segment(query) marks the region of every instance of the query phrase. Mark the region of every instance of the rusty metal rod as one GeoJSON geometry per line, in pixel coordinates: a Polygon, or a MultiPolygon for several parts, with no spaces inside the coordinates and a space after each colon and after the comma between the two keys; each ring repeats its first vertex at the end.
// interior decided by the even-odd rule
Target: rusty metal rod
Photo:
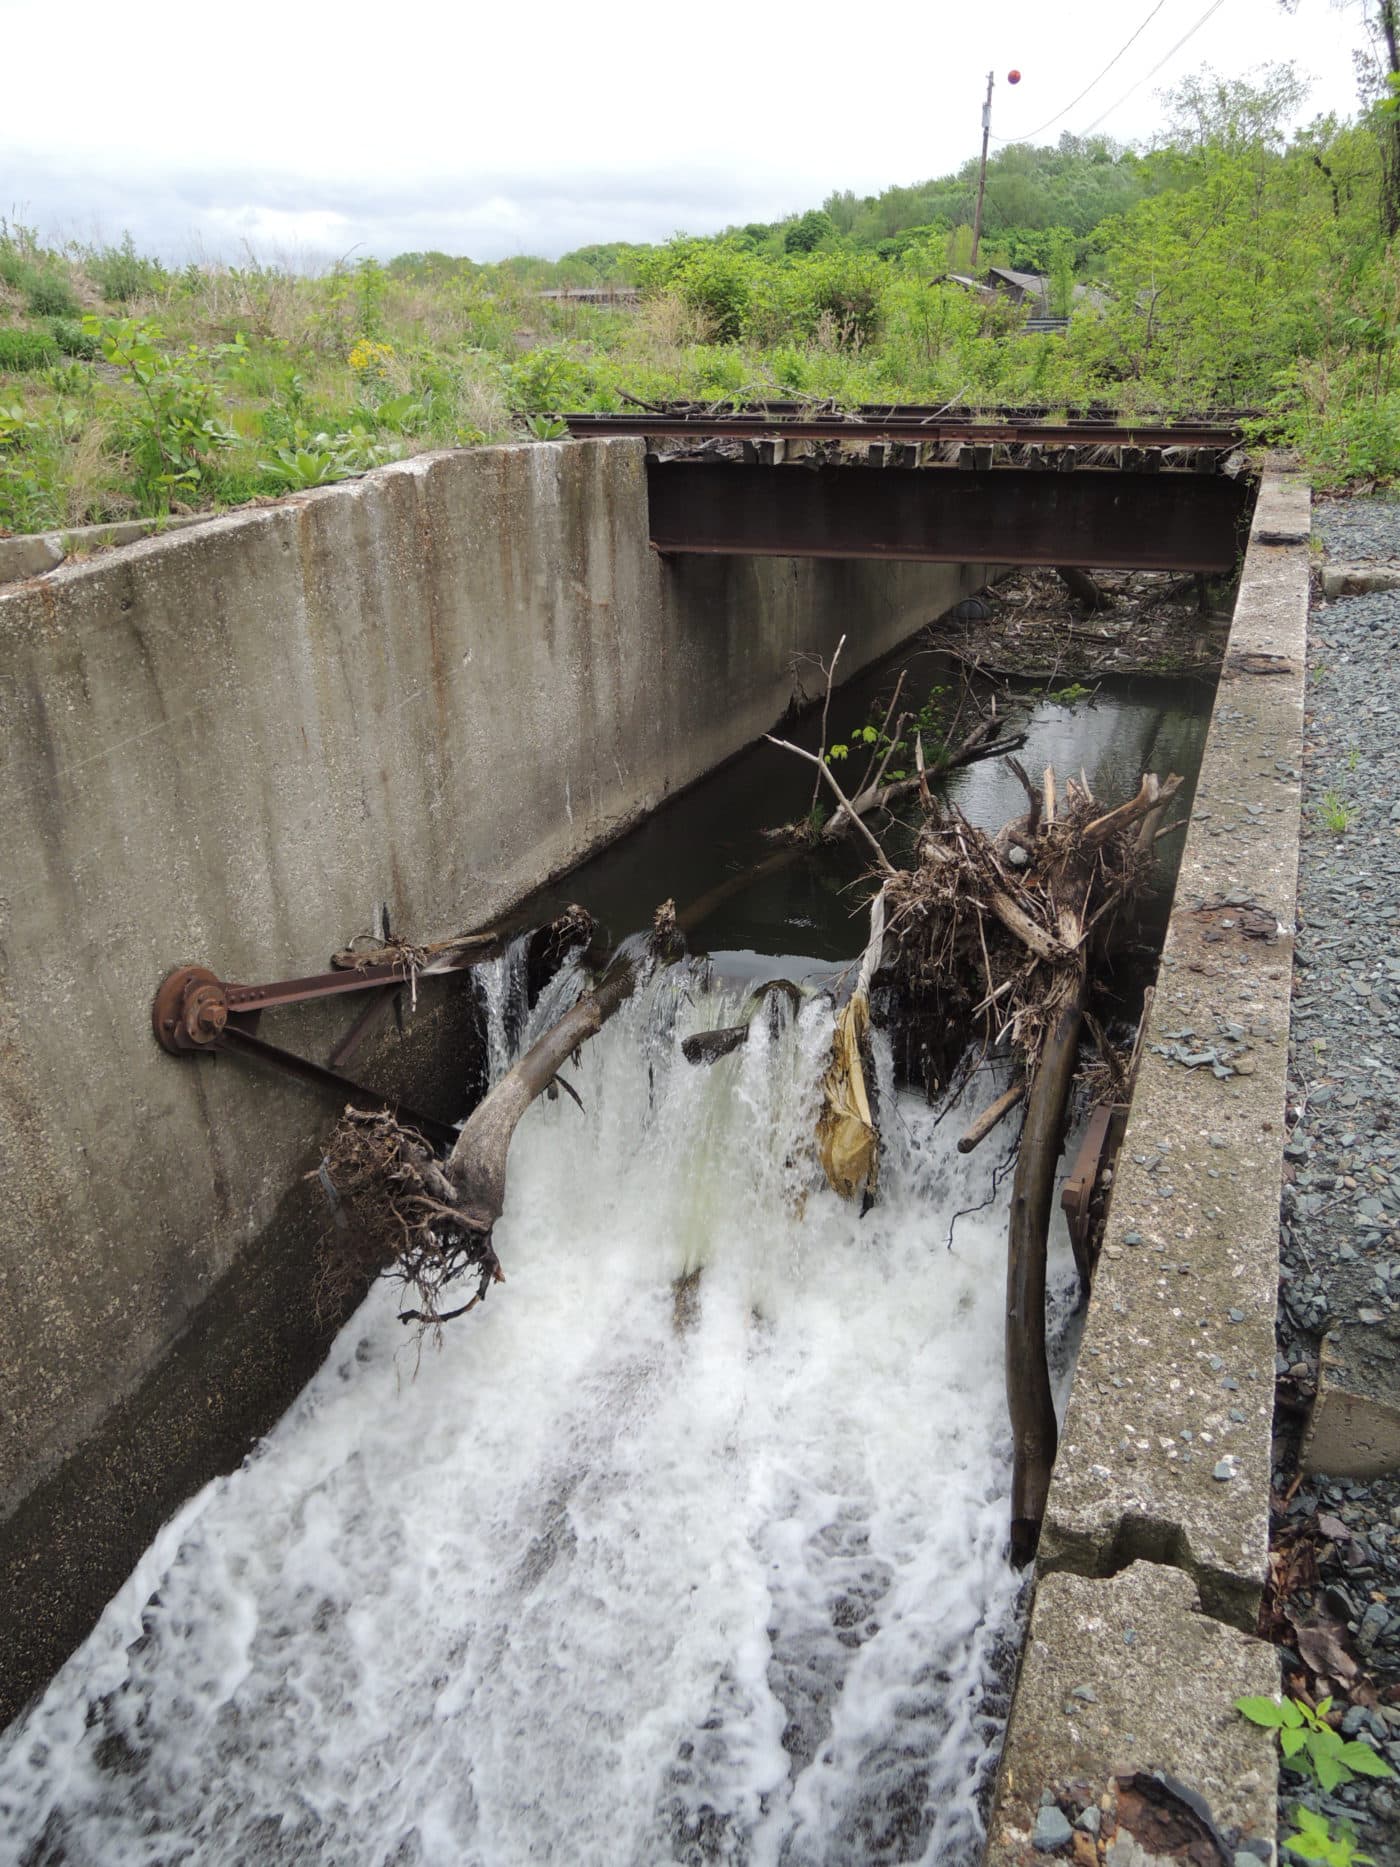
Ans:
{"type": "Polygon", "coordinates": [[[224,983],[229,1012],[243,1013],[272,1009],[311,1000],[363,991],[376,986],[407,983],[412,975],[423,978],[469,969],[503,949],[504,942],[432,957],[417,967],[407,960],[330,971],[315,975],[260,984],[224,983]]]}

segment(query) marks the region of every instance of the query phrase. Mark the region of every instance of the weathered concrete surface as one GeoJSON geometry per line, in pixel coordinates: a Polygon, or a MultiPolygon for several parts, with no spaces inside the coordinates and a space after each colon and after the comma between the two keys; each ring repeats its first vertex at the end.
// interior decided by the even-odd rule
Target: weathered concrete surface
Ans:
{"type": "Polygon", "coordinates": [[[1304,643],[1307,617],[1309,489],[1285,476],[1265,477],[1197,791],[1075,1381],[1064,1424],[1041,1543],[1040,1568],[1105,1576],[1141,1556],[1189,1571],[1208,1611],[1251,1628],[1266,1575],[1280,1187],[1299,812],[1304,643]]]}
{"type": "Polygon", "coordinates": [[[1395,1378],[1400,1355],[1396,1321],[1392,1318],[1386,1327],[1346,1325],[1334,1328],[1322,1340],[1317,1393],[1301,1452],[1302,1470],[1365,1480],[1400,1472],[1400,1389],[1395,1378]]]}
{"type": "Polygon", "coordinates": [[[9,539],[0,539],[0,583],[30,578],[44,574],[62,564],[67,553],[55,537],[35,534],[9,539]]]}
{"type": "MultiPolygon", "coordinates": [[[[1273,1734],[1251,1724],[1232,1709],[1238,1696],[1277,1694],[1280,1684],[1278,1658],[1271,1647],[1202,1613],[1191,1579],[1178,1570],[1139,1561],[1112,1578],[1094,1580],[1059,1573],[1039,1581],[990,1824],[985,1867],[1024,1867],[1047,1858],[1032,1845],[1036,1816],[1048,1791],[1073,1825],[1086,1805],[1106,1819],[1115,1806],[1115,1777],[1160,1771],[1203,1798],[1221,1835],[1233,1845],[1248,1840],[1268,1856],[1276,1829],[1277,1755],[1273,1734]]],[[[1097,1816],[1081,1829],[1081,1845],[1065,1858],[1097,1859],[1088,1831],[1101,1831],[1097,1816]]]]}
{"type": "Polygon", "coordinates": [[[45,574],[59,566],[69,557],[137,542],[150,536],[207,522],[205,515],[191,514],[155,519],[126,520],[79,527],[60,528],[53,531],[0,540],[0,584],[45,574]]]}
{"type": "Polygon", "coordinates": [[[1328,565],[1321,571],[1321,584],[1324,597],[1330,601],[1345,596],[1400,589],[1400,566],[1394,565],[1362,564],[1358,565],[1328,565]]]}
{"type": "MultiPolygon", "coordinates": [[[[204,962],[230,980],[259,980],[316,971],[388,901],[396,930],[427,937],[486,922],[768,727],[786,706],[797,651],[828,655],[844,630],[851,674],[986,579],[960,567],[756,563],[669,568],[649,549],[641,441],[601,441],[425,455],[345,485],[197,525],[0,591],[0,744],[6,811],[0,837],[0,1507],[9,1541],[0,1551],[13,1567],[42,1538],[84,1550],[99,1599],[187,1488],[284,1406],[304,1350],[239,1386],[239,1407],[210,1406],[193,1357],[180,1396],[142,1410],[183,1334],[234,1302],[230,1357],[258,1365],[283,1320],[237,1279],[248,1251],[279,1247],[305,1258],[315,1209],[298,1178],[316,1160],[331,1112],[319,1094],[230,1060],[175,1061],[153,1044],[150,995],[172,965],[204,962]],[[147,1464],[94,1454],[116,1407],[181,1425],[149,1434],[147,1464]]],[[[450,1116],[459,1037],[421,1021],[413,1043],[362,1051],[355,1069],[450,1116]]],[[[354,1012],[334,1005],[275,1014],[270,1035],[323,1058],[354,1012]]],[[[47,1604],[17,1586],[10,1612],[83,1631],[51,1564],[47,1604]]],[[[9,1711],[39,1677],[5,1668],[9,1711]]]]}

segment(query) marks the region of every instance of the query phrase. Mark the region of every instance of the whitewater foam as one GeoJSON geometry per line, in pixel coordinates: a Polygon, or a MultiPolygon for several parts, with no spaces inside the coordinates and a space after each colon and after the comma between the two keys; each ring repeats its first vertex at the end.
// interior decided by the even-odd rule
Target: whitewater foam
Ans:
{"type": "MultiPolygon", "coordinates": [[[[1000,1736],[1000,1684],[1019,1586],[1005,1559],[1009,1457],[1002,1370],[1005,1193],[992,1190],[995,1143],[964,1159],[921,1100],[895,1097],[882,1056],[885,1149],[879,1201],[864,1218],[819,1182],[811,1140],[832,1015],[820,998],[713,1067],[687,1066],[678,1039],[738,1012],[690,966],[670,970],[586,1047],[571,1077],[585,1104],[538,1102],[517,1131],[497,1245],[509,1282],[419,1356],[385,1286],[370,1295],[296,1405],[238,1472],[209,1486],[165,1528],[87,1642],[0,1749],[0,1815],[20,1858],[86,1867],[184,1862],[469,1863],[845,1863],[970,1860],[981,1844],[979,1802],[1000,1736]]],[[[511,958],[485,981],[500,1073],[506,1016],[522,1021],[511,958]]],[[[529,1022],[537,1030],[578,986],[562,980],[529,1022]]],[[[1062,1243],[1052,1272],[1062,1299],[1071,1275],[1062,1243]]]]}

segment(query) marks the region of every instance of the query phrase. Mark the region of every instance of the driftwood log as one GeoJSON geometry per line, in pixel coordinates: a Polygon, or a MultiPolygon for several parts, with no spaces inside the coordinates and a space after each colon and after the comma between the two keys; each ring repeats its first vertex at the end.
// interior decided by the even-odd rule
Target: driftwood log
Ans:
{"type": "Polygon", "coordinates": [[[513,1064],[467,1120],[446,1161],[445,1174],[456,1190],[456,1202],[467,1228],[488,1238],[504,1208],[507,1156],[513,1132],[530,1104],[552,1084],[566,1061],[626,1002],[658,958],[674,957],[681,948],[673,902],[666,902],[657,912],[651,934],[643,941],[630,943],[618,952],[598,986],[582,998],[513,1064]]]}
{"type": "MultiPolygon", "coordinates": [[[[635,991],[657,959],[674,957],[682,945],[671,902],[657,910],[652,933],[624,944],[595,988],[577,1001],[509,1070],[472,1113],[445,1161],[438,1162],[428,1141],[387,1114],[345,1110],[316,1174],[332,1210],[333,1230],[327,1237],[321,1288],[324,1302],[333,1310],[375,1273],[396,1279],[416,1294],[416,1306],[400,1311],[400,1319],[433,1329],[475,1307],[504,1275],[494,1250],[493,1228],[504,1207],[508,1146],[522,1116],[537,1096],[561,1086],[577,1102],[577,1094],[558,1072],[635,991]],[[457,1307],[444,1308],[445,1293],[467,1278],[476,1280],[475,1295],[457,1307]]],[[[584,920],[574,910],[540,934],[560,956],[584,934],[584,920]]]]}
{"type": "MultiPolygon", "coordinates": [[[[1013,1563],[1023,1567],[1035,1555],[1057,1444],[1057,1423],[1049,1377],[1046,1344],[1047,1243],[1057,1169],[1076,1069],[1087,982],[1082,944],[1076,944],[1076,958],[1058,972],[1047,1009],[1048,1021],[1028,1098],[1012,1189],[1008,1244],[1005,1346],[1008,1406],[1013,1432],[1013,1472],[1010,1537],[1013,1563]]],[[[1074,930],[1067,924],[1061,934],[1068,941],[1074,930]]]]}

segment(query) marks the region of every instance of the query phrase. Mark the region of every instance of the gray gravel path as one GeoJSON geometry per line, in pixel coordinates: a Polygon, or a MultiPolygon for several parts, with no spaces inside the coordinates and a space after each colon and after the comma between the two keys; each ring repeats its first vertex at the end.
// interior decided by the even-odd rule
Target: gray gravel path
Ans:
{"type": "MultiPolygon", "coordinates": [[[[1291,1035],[1289,1176],[1284,1192],[1279,1323],[1280,1422],[1299,1419],[1314,1388],[1320,1335],[1340,1322],[1363,1330],[1400,1371],[1400,591],[1313,602],[1310,626],[1297,948],[1291,1035]]],[[[1344,1735],[1365,1737],[1400,1771],[1400,1479],[1366,1483],[1310,1477],[1293,1492],[1296,1446],[1280,1441],[1276,1545],[1303,1535],[1316,1552],[1319,1579],[1302,1600],[1306,1609],[1345,1626],[1356,1658],[1370,1682],[1345,1714],[1344,1735]]],[[[1345,1785],[1329,1796],[1285,1771],[1280,1815],[1302,1802],[1355,1824],[1360,1845],[1386,1867],[1400,1867],[1400,1783],[1345,1785]]],[[[1400,501],[1373,498],[1317,502],[1313,534],[1333,562],[1400,561],[1400,501]]],[[[1302,1671],[1299,1655],[1283,1645],[1284,1675],[1302,1671]]]]}

